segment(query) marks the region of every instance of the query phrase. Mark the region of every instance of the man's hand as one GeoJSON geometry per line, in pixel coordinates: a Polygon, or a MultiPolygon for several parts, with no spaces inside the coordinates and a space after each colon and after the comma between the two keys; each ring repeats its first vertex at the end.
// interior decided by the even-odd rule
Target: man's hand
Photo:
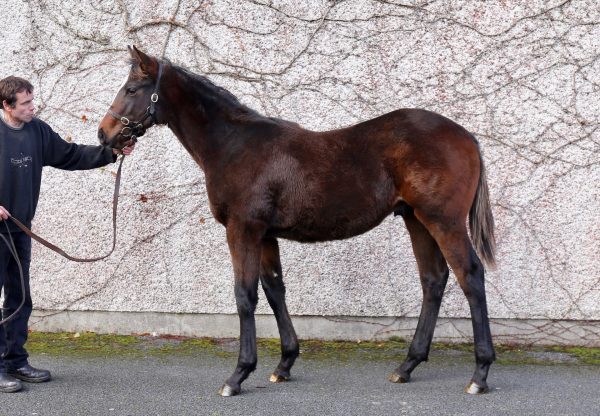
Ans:
{"type": "Polygon", "coordinates": [[[2,206],[0,206],[0,219],[3,220],[7,220],[10,216],[9,212],[2,206]]]}
{"type": "Polygon", "coordinates": [[[115,154],[119,154],[130,155],[133,151],[135,147],[135,143],[131,145],[123,148],[124,149],[114,149],[113,147],[113,153],[115,154]]]}

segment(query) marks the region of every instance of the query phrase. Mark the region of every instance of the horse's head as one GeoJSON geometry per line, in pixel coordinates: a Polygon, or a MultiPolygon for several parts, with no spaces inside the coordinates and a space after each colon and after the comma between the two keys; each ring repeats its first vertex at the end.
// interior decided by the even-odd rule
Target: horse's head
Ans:
{"type": "Polygon", "coordinates": [[[160,82],[162,74],[163,66],[158,60],[143,53],[134,46],[128,47],[131,57],[131,69],[127,79],[116,95],[110,107],[100,123],[98,131],[98,137],[101,144],[120,149],[135,142],[137,138],[143,135],[149,127],[155,124],[159,124],[158,106],[160,82]]]}

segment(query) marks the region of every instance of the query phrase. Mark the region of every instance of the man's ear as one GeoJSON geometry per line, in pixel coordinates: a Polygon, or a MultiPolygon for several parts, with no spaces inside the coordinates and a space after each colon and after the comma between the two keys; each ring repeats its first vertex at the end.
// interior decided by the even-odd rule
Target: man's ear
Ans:
{"type": "Polygon", "coordinates": [[[2,106],[3,110],[8,111],[12,109],[13,107],[10,106],[6,100],[3,100],[2,102],[2,106]]]}
{"type": "Polygon", "coordinates": [[[150,76],[155,76],[157,72],[158,65],[156,59],[149,56],[135,47],[135,45],[129,46],[128,47],[129,52],[134,63],[138,65],[141,71],[150,76]]]}

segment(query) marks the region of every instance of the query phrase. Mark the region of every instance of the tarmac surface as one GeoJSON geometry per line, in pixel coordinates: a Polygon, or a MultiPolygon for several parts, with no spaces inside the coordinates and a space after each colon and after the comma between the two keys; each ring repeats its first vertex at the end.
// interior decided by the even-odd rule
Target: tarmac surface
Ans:
{"type": "Polygon", "coordinates": [[[63,355],[36,353],[30,357],[31,365],[52,370],[53,380],[39,384],[26,384],[21,392],[0,394],[0,415],[14,416],[27,415],[245,415],[545,415],[600,415],[600,365],[584,365],[572,361],[564,353],[541,358],[548,364],[493,364],[489,377],[490,393],[478,396],[466,395],[463,390],[470,378],[474,366],[472,356],[464,352],[451,350],[433,354],[429,362],[421,364],[415,371],[409,384],[393,384],[386,378],[404,357],[371,359],[369,355],[356,354],[348,358],[325,357],[306,359],[301,356],[292,370],[292,381],[277,384],[269,383],[269,376],[279,360],[272,354],[261,354],[258,368],[243,385],[241,395],[229,398],[220,397],[217,392],[236,364],[235,351],[222,355],[201,350],[184,354],[126,356],[118,354],[89,355],[68,353],[63,355]]]}

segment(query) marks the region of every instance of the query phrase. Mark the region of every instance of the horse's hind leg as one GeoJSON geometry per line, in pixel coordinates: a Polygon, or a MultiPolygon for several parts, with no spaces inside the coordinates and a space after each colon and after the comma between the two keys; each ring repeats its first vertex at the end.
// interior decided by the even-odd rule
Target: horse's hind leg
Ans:
{"type": "Polygon", "coordinates": [[[415,218],[412,208],[406,207],[401,212],[411,238],[414,253],[417,261],[423,293],[422,307],[415,335],[412,341],[405,361],[390,375],[389,380],[393,382],[403,383],[409,381],[411,373],[420,362],[427,361],[431,343],[440,307],[449,272],[446,262],[437,244],[425,227],[415,218]]]}
{"type": "Polygon", "coordinates": [[[476,367],[473,377],[465,391],[471,394],[485,393],[488,389],[487,377],[490,366],[495,359],[495,353],[492,341],[487,309],[484,279],[484,269],[482,264],[471,244],[464,221],[456,221],[457,217],[437,218],[433,221],[429,220],[416,211],[416,216],[425,225],[437,242],[445,258],[452,269],[469,303],[474,336],[476,367]]]}
{"type": "Polygon", "coordinates": [[[264,239],[262,248],[260,274],[260,280],[268,301],[275,315],[280,335],[281,345],[281,360],[270,379],[271,382],[279,382],[288,380],[290,376],[290,370],[299,354],[299,346],[296,334],[289,315],[285,301],[285,288],[283,280],[278,243],[276,239],[264,239]]]}

